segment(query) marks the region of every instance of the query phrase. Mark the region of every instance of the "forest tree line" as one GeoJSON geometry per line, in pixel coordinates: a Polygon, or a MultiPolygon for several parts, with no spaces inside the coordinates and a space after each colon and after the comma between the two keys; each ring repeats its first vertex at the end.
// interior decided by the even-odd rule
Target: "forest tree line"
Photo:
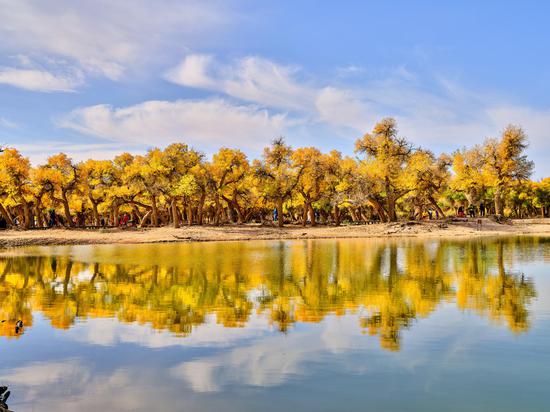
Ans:
{"type": "Polygon", "coordinates": [[[335,150],[325,153],[314,147],[292,148],[280,137],[264,149],[261,159],[250,160],[238,149],[222,148],[209,160],[200,152],[183,143],[174,143],[164,149],[152,148],[143,155],[121,154],[110,160],[88,160],[76,163],[64,153],[50,156],[45,164],[34,167],[16,148],[6,147],[0,154],[0,214],[6,226],[26,228],[60,225],[68,227],[132,225],[142,227],[146,226],[242,223],[255,222],[281,225],[288,223],[340,225],[345,222],[362,223],[372,221],[392,222],[401,218],[422,219],[429,213],[444,218],[466,209],[479,213],[480,207],[490,214],[519,218],[548,216],[550,208],[550,177],[539,181],[530,180],[534,165],[526,156],[527,137],[521,127],[508,125],[499,138],[488,139],[482,144],[437,156],[429,150],[417,147],[398,134],[395,120],[387,117],[374,126],[373,130],[355,141],[355,157],[345,156],[335,150]]]}

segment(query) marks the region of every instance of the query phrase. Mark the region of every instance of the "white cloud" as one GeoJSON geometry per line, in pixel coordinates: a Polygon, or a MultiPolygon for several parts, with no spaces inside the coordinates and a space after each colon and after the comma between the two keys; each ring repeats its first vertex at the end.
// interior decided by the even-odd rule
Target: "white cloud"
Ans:
{"type": "Polygon", "coordinates": [[[218,91],[240,99],[257,103],[267,106],[288,110],[309,111],[313,108],[316,90],[299,81],[295,77],[299,70],[294,67],[280,65],[269,60],[252,56],[238,60],[228,65],[222,65],[215,61],[212,56],[192,54],[188,56],[175,68],[169,71],[166,76],[167,80],[180,85],[218,91]]]}
{"type": "Polygon", "coordinates": [[[363,130],[375,118],[373,109],[355,93],[350,90],[333,86],[317,87],[300,77],[300,68],[292,66],[285,66],[261,57],[249,56],[225,65],[218,62],[210,55],[191,54],[185,57],[181,63],[165,75],[166,79],[179,85],[204,89],[223,93],[238,99],[256,103],[265,107],[276,108],[308,116],[312,122],[326,123],[332,126],[363,130]]]}
{"type": "Polygon", "coordinates": [[[186,57],[179,65],[167,72],[165,78],[170,81],[177,84],[186,86],[210,89],[219,87],[219,80],[212,78],[209,71],[213,61],[212,55],[194,54],[186,57]]]}
{"type": "Polygon", "coordinates": [[[78,68],[89,75],[97,75],[119,80],[128,69],[148,63],[154,54],[155,61],[175,51],[181,52],[191,44],[198,46],[202,37],[207,38],[225,26],[233,18],[233,14],[224,3],[213,2],[162,0],[151,2],[144,0],[97,1],[85,0],[79,1],[61,0],[54,2],[0,0],[0,50],[22,56],[19,60],[23,62],[28,59],[27,55],[32,55],[32,59],[46,62],[51,59],[64,59],[66,67],[78,68]]]}
{"type": "MultiPolygon", "coordinates": [[[[443,78],[436,79],[437,89],[425,92],[415,76],[403,68],[398,68],[386,78],[373,80],[360,85],[320,84],[309,79],[296,66],[285,66],[261,57],[249,56],[223,65],[210,55],[190,54],[180,64],[165,75],[166,79],[176,84],[222,93],[241,100],[257,103],[264,107],[281,109],[307,118],[309,125],[317,124],[326,125],[351,140],[370,130],[376,121],[383,117],[390,116],[397,118],[403,130],[423,144],[431,144],[460,137],[461,141],[470,136],[463,134],[472,132],[472,140],[479,139],[475,132],[481,130],[490,130],[479,126],[487,123],[487,117],[483,118],[483,99],[479,96],[465,91],[455,84],[443,78]]],[[[353,66],[354,73],[361,73],[360,68],[353,66]]]]}
{"type": "Polygon", "coordinates": [[[375,111],[366,101],[355,95],[352,91],[331,87],[325,87],[319,93],[315,102],[318,113],[319,120],[328,124],[340,127],[346,127],[358,131],[366,131],[371,127],[376,120],[375,111]]]}
{"type": "Polygon", "coordinates": [[[75,88],[83,83],[83,79],[81,75],[77,74],[73,76],[66,76],[54,74],[47,71],[9,68],[0,68],[0,83],[9,85],[27,90],[45,92],[66,92],[73,91],[75,88]]]}
{"type": "Polygon", "coordinates": [[[224,86],[228,94],[242,99],[256,102],[270,106],[286,109],[305,110],[309,109],[316,92],[299,80],[295,79],[298,69],[293,67],[278,65],[268,60],[256,57],[249,57],[240,61],[237,70],[229,69],[231,73],[235,73],[234,77],[228,76],[224,86]]]}
{"type": "Polygon", "coordinates": [[[247,148],[257,148],[283,132],[290,122],[284,114],[272,114],[266,110],[247,105],[236,105],[221,99],[202,100],[148,101],[137,105],[120,108],[114,108],[108,105],[99,105],[77,109],[60,121],[59,125],[85,134],[123,142],[156,145],[167,144],[176,141],[183,141],[202,148],[212,149],[224,145],[232,145],[247,148]]]}

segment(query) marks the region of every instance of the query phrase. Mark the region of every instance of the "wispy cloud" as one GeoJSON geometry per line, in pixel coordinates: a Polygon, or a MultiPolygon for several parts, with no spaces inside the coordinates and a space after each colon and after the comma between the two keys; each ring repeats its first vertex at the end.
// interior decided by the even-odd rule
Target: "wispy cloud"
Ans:
{"type": "Polygon", "coordinates": [[[83,83],[83,77],[78,73],[72,76],[61,75],[52,73],[47,71],[10,68],[0,68],[0,84],[6,84],[11,86],[33,91],[46,92],[70,92],[83,83]]]}
{"type": "Polygon", "coordinates": [[[193,54],[188,56],[176,67],[166,74],[166,79],[174,83],[185,86],[205,89],[223,93],[236,98],[270,107],[287,110],[308,111],[312,109],[316,90],[308,86],[305,81],[300,82],[296,77],[300,70],[296,67],[281,65],[267,59],[252,56],[237,60],[227,65],[220,64],[210,55],[193,54]]]}
{"type": "MultiPolygon", "coordinates": [[[[241,100],[255,103],[268,108],[274,108],[296,114],[308,119],[309,123],[321,123],[355,136],[370,129],[375,121],[381,117],[390,116],[398,118],[403,124],[415,128],[422,124],[437,126],[423,132],[425,137],[435,130],[442,131],[444,123],[447,133],[453,130],[461,133],[469,129],[463,125],[482,121],[479,111],[487,108],[488,103],[473,93],[468,93],[457,85],[443,78],[432,79],[437,87],[426,90],[415,75],[400,66],[384,77],[346,83],[342,80],[321,81],[296,66],[286,66],[261,57],[251,56],[235,60],[227,64],[220,63],[211,55],[192,54],[185,57],[181,63],[166,74],[165,79],[179,85],[207,90],[241,100]]],[[[365,72],[359,67],[353,65],[352,72],[358,75],[365,72]]],[[[433,137],[436,141],[441,136],[433,137]]]]}
{"type": "Polygon", "coordinates": [[[129,107],[117,108],[107,105],[99,105],[77,109],[59,121],[59,125],[87,135],[96,136],[121,142],[137,144],[162,145],[178,141],[184,141],[204,149],[214,149],[221,145],[229,144],[250,149],[256,149],[284,131],[293,122],[283,114],[275,114],[255,106],[234,104],[228,101],[218,98],[203,100],[150,101],[129,107]]]}
{"type": "MultiPolygon", "coordinates": [[[[121,79],[130,68],[138,67],[150,61],[149,57],[154,54],[157,59],[164,53],[183,50],[191,44],[198,44],[201,36],[207,37],[226,25],[231,19],[232,14],[224,4],[215,2],[160,0],[153,3],[143,0],[134,1],[124,0],[114,2],[105,0],[93,1],[86,0],[75,2],[67,0],[46,3],[41,1],[25,0],[18,1],[0,0],[0,51],[23,56],[32,55],[33,59],[45,63],[52,59],[64,60],[65,68],[78,69],[87,76],[100,76],[115,80],[121,79]]],[[[33,90],[44,91],[72,89],[76,84],[61,79],[54,73],[19,73],[19,77],[33,75],[33,80],[10,80],[11,84],[33,90]]]]}
{"type": "Polygon", "coordinates": [[[19,129],[20,126],[16,123],[7,119],[8,118],[2,117],[0,115],[0,128],[13,129],[19,129]]]}
{"type": "MultiPolygon", "coordinates": [[[[311,121],[352,128],[356,127],[360,128],[366,125],[365,116],[373,112],[366,102],[362,102],[353,91],[335,86],[316,85],[310,79],[298,66],[286,66],[261,57],[251,56],[236,60],[228,64],[222,64],[209,55],[194,54],[185,57],[179,65],[168,72],[165,76],[167,80],[179,85],[203,89],[225,94],[240,100],[256,103],[266,107],[288,111],[303,117],[309,117],[311,121]],[[354,120],[349,122],[355,116],[354,120]]],[[[373,117],[368,115],[369,121],[373,117]]]]}

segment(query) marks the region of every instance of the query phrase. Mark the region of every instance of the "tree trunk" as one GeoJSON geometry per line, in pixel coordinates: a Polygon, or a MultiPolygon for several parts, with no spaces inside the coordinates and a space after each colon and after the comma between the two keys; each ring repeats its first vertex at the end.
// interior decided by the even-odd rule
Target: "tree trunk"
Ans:
{"type": "Polygon", "coordinates": [[[397,221],[396,210],[395,211],[396,202],[396,198],[394,197],[394,193],[391,188],[390,182],[388,177],[386,177],[385,182],[386,201],[387,209],[387,217],[388,221],[393,222],[397,221]]]}
{"type": "Polygon", "coordinates": [[[503,207],[502,192],[500,188],[496,188],[494,195],[495,213],[497,215],[503,215],[503,207]]]}
{"type": "Polygon", "coordinates": [[[36,199],[35,204],[35,212],[37,219],[37,224],[40,228],[44,227],[44,221],[42,211],[42,206],[41,201],[40,199],[36,199]]]}
{"type": "Polygon", "coordinates": [[[113,213],[112,211],[113,217],[113,226],[117,227],[119,224],[119,206],[116,202],[113,206],[113,213]]]}
{"type": "Polygon", "coordinates": [[[140,227],[143,227],[146,221],[150,218],[152,214],[152,210],[148,210],[143,216],[141,219],[140,223],[140,227]]]}
{"type": "Polygon", "coordinates": [[[203,224],[204,214],[204,205],[206,197],[206,193],[202,193],[199,201],[198,212],[198,224],[201,225],[203,224]]]}
{"type": "Polygon", "coordinates": [[[190,201],[187,207],[187,220],[188,226],[192,226],[193,222],[193,209],[191,204],[190,201]]]}
{"type": "Polygon", "coordinates": [[[340,210],[337,204],[335,204],[333,208],[333,215],[335,227],[340,225],[340,210]]]}
{"type": "Polygon", "coordinates": [[[175,197],[171,202],[171,207],[173,224],[174,228],[179,228],[180,226],[179,216],[176,201],[175,197]]]}
{"type": "Polygon", "coordinates": [[[27,201],[23,199],[24,223],[23,221],[23,224],[25,229],[29,229],[33,225],[32,216],[32,212],[28,202],[27,201]]]}
{"type": "Polygon", "coordinates": [[[302,227],[305,227],[307,223],[308,214],[309,210],[309,202],[308,204],[306,200],[306,202],[304,205],[304,207],[302,215],[302,227]]]}
{"type": "Polygon", "coordinates": [[[349,206],[349,211],[351,215],[352,219],[352,220],[354,223],[358,223],[359,221],[359,217],[358,219],[356,208],[355,209],[352,205],[350,208],[349,206]]]}
{"type": "Polygon", "coordinates": [[[73,222],[71,214],[68,200],[65,192],[63,192],[62,195],[62,202],[64,210],[65,217],[67,221],[67,225],[70,227],[74,227],[74,222],[73,222]]]}
{"type": "Polygon", "coordinates": [[[441,218],[445,218],[446,217],[444,212],[443,211],[432,196],[429,196],[428,199],[432,205],[438,212],[441,218]]]}
{"type": "Polygon", "coordinates": [[[315,216],[315,212],[311,203],[309,203],[309,211],[311,214],[311,224],[313,227],[317,225],[315,216]]]}
{"type": "Polygon", "coordinates": [[[228,209],[228,217],[231,223],[236,223],[237,221],[237,213],[234,207],[234,206],[233,202],[229,200],[230,201],[226,201],[228,209]]]}
{"type": "Polygon", "coordinates": [[[152,222],[152,226],[157,227],[158,227],[159,223],[158,207],[157,206],[156,196],[151,196],[151,212],[152,222]]]}
{"type": "Polygon", "coordinates": [[[214,213],[214,223],[217,227],[220,223],[220,217],[222,212],[221,210],[221,206],[219,198],[219,195],[216,193],[214,197],[215,208],[214,213]]]}
{"type": "Polygon", "coordinates": [[[281,228],[284,226],[283,207],[283,199],[284,198],[280,197],[278,198],[277,199],[277,203],[276,207],[278,219],[278,227],[281,228]]]}
{"type": "Polygon", "coordinates": [[[0,212],[10,227],[14,225],[12,217],[8,210],[0,203],[0,212]]]}
{"type": "Polygon", "coordinates": [[[244,222],[244,218],[242,208],[240,207],[236,201],[234,201],[234,208],[236,212],[237,216],[237,224],[243,224],[244,222]]]}
{"type": "Polygon", "coordinates": [[[380,202],[374,199],[370,199],[369,201],[370,203],[374,208],[381,222],[388,222],[388,217],[380,202]]]}
{"type": "Polygon", "coordinates": [[[98,209],[98,205],[96,201],[91,197],[90,196],[90,201],[92,204],[92,208],[94,221],[94,225],[99,226],[100,226],[100,219],[98,209]]]}
{"type": "Polygon", "coordinates": [[[396,204],[395,200],[392,195],[388,195],[387,198],[387,212],[388,216],[387,217],[389,222],[393,222],[397,221],[396,208],[396,204]]]}
{"type": "Polygon", "coordinates": [[[139,210],[137,206],[138,205],[132,204],[133,213],[134,217],[134,221],[139,222],[141,221],[142,215],[139,210]]]}

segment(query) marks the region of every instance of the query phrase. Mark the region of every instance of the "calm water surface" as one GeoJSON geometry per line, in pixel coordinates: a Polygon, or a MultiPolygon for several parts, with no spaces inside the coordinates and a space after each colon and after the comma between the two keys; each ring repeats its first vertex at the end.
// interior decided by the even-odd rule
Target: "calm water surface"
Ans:
{"type": "Polygon", "coordinates": [[[421,411],[550,411],[550,238],[507,238],[464,241],[416,240],[350,240],[242,242],[116,246],[82,246],[14,249],[0,253],[0,320],[0,385],[8,385],[12,393],[8,405],[14,412],[29,411],[421,411]],[[25,323],[22,331],[15,331],[15,322],[20,319],[25,323]]]}

